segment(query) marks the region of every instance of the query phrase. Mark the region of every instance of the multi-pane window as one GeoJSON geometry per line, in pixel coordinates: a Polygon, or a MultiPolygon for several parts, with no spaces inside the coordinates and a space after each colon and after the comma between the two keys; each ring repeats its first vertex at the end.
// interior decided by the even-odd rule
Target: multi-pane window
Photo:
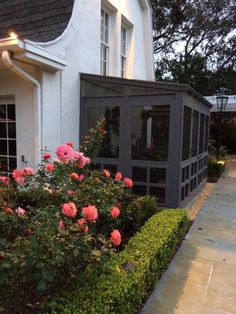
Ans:
{"type": "Polygon", "coordinates": [[[12,172],[16,167],[16,154],[17,156],[16,149],[16,125],[15,104],[1,104],[0,107],[0,172],[7,173],[12,172]]]}
{"type": "Polygon", "coordinates": [[[105,11],[102,8],[101,13],[101,47],[100,66],[101,74],[104,75],[108,75],[109,59],[109,14],[105,11]]]}
{"type": "Polygon", "coordinates": [[[122,25],[121,27],[121,76],[123,79],[126,75],[126,67],[127,51],[127,30],[122,25]]]}

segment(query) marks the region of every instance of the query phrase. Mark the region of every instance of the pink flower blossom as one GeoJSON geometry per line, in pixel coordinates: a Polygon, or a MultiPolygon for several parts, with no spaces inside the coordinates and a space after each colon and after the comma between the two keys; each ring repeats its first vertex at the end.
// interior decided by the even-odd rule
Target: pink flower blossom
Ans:
{"type": "Polygon", "coordinates": [[[115,181],[120,181],[122,177],[122,176],[121,172],[117,172],[115,176],[115,181]]]}
{"type": "Polygon", "coordinates": [[[64,230],[65,228],[64,222],[61,220],[60,220],[58,225],[59,229],[64,230]]]}
{"type": "Polygon", "coordinates": [[[83,168],[88,164],[91,162],[90,158],[84,156],[84,154],[80,152],[79,151],[77,155],[78,159],[77,157],[76,167],[79,168],[83,168]]]}
{"type": "Polygon", "coordinates": [[[19,177],[14,180],[20,185],[23,185],[25,181],[25,178],[23,177],[19,177]]]}
{"type": "Polygon", "coordinates": [[[74,151],[73,160],[75,161],[79,159],[80,157],[80,155],[81,153],[77,151],[74,151]]]}
{"type": "Polygon", "coordinates": [[[88,225],[87,227],[86,225],[83,231],[85,232],[83,233],[88,233],[89,229],[88,225]]]}
{"type": "Polygon", "coordinates": [[[24,167],[24,172],[26,175],[33,176],[34,174],[34,169],[30,168],[31,167],[26,167],[25,169],[24,167]]]}
{"type": "Polygon", "coordinates": [[[64,203],[62,209],[62,214],[63,214],[68,217],[72,217],[72,218],[76,216],[77,212],[77,210],[76,205],[72,202],[68,202],[70,203],[64,203]]]}
{"type": "Polygon", "coordinates": [[[51,154],[49,153],[44,153],[42,156],[43,159],[46,160],[51,158],[51,154]]]}
{"type": "Polygon", "coordinates": [[[82,208],[82,212],[85,218],[86,219],[90,222],[93,222],[97,220],[98,216],[98,211],[96,207],[92,205],[87,206],[89,207],[84,207],[82,208]]]}
{"type": "Polygon", "coordinates": [[[67,190],[67,195],[74,195],[76,193],[72,190],[67,190]]]}
{"type": "Polygon", "coordinates": [[[78,178],[78,181],[81,182],[84,180],[85,176],[81,174],[78,178]]]}
{"type": "Polygon", "coordinates": [[[120,211],[118,207],[113,207],[111,210],[111,214],[112,218],[116,218],[120,215],[120,211]]]}
{"type": "Polygon", "coordinates": [[[45,166],[46,173],[47,172],[53,172],[55,169],[55,165],[52,163],[47,163],[45,166]]]}
{"type": "Polygon", "coordinates": [[[130,188],[132,188],[133,184],[133,181],[132,180],[128,178],[124,178],[124,181],[125,187],[130,188]]]}
{"type": "Polygon", "coordinates": [[[72,174],[71,172],[71,178],[76,181],[79,179],[79,175],[77,173],[73,172],[72,174]]]}
{"type": "Polygon", "coordinates": [[[73,149],[74,147],[74,146],[73,142],[69,141],[64,144],[71,146],[73,149]]]}
{"type": "Polygon", "coordinates": [[[86,220],[84,218],[80,218],[82,219],[77,220],[77,222],[81,230],[82,230],[86,233],[87,233],[89,229],[88,226],[84,225],[86,224],[86,220]]]}
{"type": "Polygon", "coordinates": [[[108,170],[104,169],[103,168],[103,173],[105,177],[109,178],[110,176],[110,172],[108,170]]]}
{"type": "Polygon", "coordinates": [[[115,246],[119,246],[121,242],[121,235],[119,231],[115,229],[116,230],[113,230],[111,234],[111,238],[110,239],[115,246]]]}
{"type": "Polygon", "coordinates": [[[24,171],[19,169],[15,169],[12,174],[13,178],[16,179],[24,176],[25,174],[25,172],[24,171]]]}
{"type": "Polygon", "coordinates": [[[5,186],[9,185],[10,179],[8,177],[4,176],[0,176],[0,183],[4,184],[2,185],[5,186]]]}
{"type": "Polygon", "coordinates": [[[20,207],[18,207],[15,211],[19,217],[21,217],[25,215],[25,209],[24,209],[20,207]]]}
{"type": "Polygon", "coordinates": [[[71,160],[73,159],[74,153],[74,149],[70,146],[66,144],[61,144],[61,145],[57,147],[56,152],[57,156],[62,163],[67,163],[71,160]]]}

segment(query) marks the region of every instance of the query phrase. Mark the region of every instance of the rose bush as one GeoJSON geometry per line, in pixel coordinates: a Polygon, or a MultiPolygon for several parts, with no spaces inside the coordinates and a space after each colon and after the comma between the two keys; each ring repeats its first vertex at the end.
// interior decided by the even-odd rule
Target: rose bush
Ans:
{"type": "Polygon", "coordinates": [[[53,161],[51,153],[43,151],[42,162],[36,172],[28,167],[24,169],[15,169],[11,177],[0,176],[0,301],[10,311],[15,311],[15,307],[22,307],[19,311],[26,311],[25,305],[30,303],[38,293],[47,289],[51,293],[68,284],[86,268],[91,267],[97,262],[110,255],[112,251],[122,243],[122,236],[119,230],[122,199],[132,186],[132,180],[126,178],[123,182],[121,173],[112,174],[106,169],[101,172],[90,170],[90,161],[96,154],[102,141],[104,122],[99,122],[96,128],[91,130],[90,135],[85,139],[83,148],[75,150],[71,141],[59,146],[56,150],[57,159],[53,161]]]}

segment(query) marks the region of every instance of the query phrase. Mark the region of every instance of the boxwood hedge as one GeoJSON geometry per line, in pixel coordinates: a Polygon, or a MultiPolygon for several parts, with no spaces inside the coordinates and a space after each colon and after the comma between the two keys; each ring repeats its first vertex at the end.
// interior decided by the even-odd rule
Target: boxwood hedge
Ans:
{"type": "Polygon", "coordinates": [[[114,254],[103,266],[99,271],[94,269],[89,271],[83,275],[83,283],[74,288],[51,301],[44,307],[43,313],[84,314],[114,314],[119,313],[132,314],[136,313],[138,308],[142,302],[147,293],[154,285],[156,281],[168,264],[175,251],[177,246],[182,239],[188,227],[188,222],[186,210],[176,209],[178,210],[167,209],[151,217],[134,237],[131,238],[126,248],[120,254],[114,254]]]}

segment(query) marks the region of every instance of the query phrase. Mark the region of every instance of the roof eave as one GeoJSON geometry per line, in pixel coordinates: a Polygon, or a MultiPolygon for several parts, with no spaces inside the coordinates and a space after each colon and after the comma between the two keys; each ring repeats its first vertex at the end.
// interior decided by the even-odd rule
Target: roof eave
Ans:
{"type": "Polygon", "coordinates": [[[16,60],[25,62],[36,66],[40,66],[50,71],[54,72],[59,70],[63,70],[67,64],[67,62],[65,58],[49,51],[30,42],[26,40],[21,40],[17,38],[13,38],[9,37],[9,38],[0,39],[0,53],[5,50],[9,50],[12,54],[12,58],[16,60]]]}

